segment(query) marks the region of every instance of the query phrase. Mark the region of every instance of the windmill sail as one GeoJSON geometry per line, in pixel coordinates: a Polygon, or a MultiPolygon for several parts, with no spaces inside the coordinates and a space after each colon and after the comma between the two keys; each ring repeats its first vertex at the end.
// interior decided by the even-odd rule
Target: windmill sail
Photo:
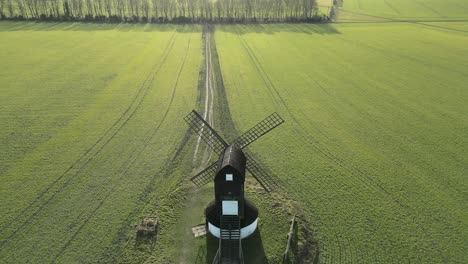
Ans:
{"type": "MultiPolygon", "coordinates": [[[[194,109],[184,119],[190,126],[216,154],[220,155],[229,145],[224,140],[194,109]]],[[[261,121],[256,125],[247,131],[234,141],[232,145],[235,145],[241,149],[246,147],[270,131],[283,123],[284,121],[279,114],[274,113],[261,121]]],[[[274,189],[277,185],[271,176],[266,173],[261,167],[259,163],[253,159],[253,157],[247,153],[244,153],[247,160],[246,168],[250,173],[268,193],[269,192],[274,189]]],[[[196,186],[200,187],[212,181],[217,171],[217,162],[215,162],[190,179],[196,186]]]]}
{"type": "Polygon", "coordinates": [[[219,155],[228,145],[222,138],[203,118],[194,110],[187,115],[184,119],[189,125],[203,140],[215,153],[219,155]]]}
{"type": "Polygon", "coordinates": [[[215,162],[209,166],[202,171],[198,173],[198,174],[191,178],[191,180],[197,187],[201,187],[206,184],[213,181],[214,176],[216,173],[217,166],[217,162],[215,162]]]}
{"type": "Polygon", "coordinates": [[[283,123],[285,121],[275,112],[269,116],[247,131],[234,141],[233,144],[237,145],[241,150],[256,140],[270,131],[283,123]]]}
{"type": "Polygon", "coordinates": [[[271,176],[266,173],[261,167],[259,163],[250,155],[249,154],[244,152],[245,157],[246,155],[247,161],[246,168],[250,173],[260,184],[264,189],[268,192],[272,191],[277,185],[276,183],[271,176]]]}
{"type": "Polygon", "coordinates": [[[258,162],[250,155],[241,150],[285,121],[276,113],[273,113],[242,135],[231,144],[227,144],[221,137],[194,109],[184,119],[199,136],[219,156],[218,160],[190,179],[196,186],[201,187],[210,182],[214,183],[214,192],[215,200],[205,207],[206,224],[211,235],[219,238],[219,248],[212,263],[244,263],[241,240],[253,234],[257,230],[258,210],[244,195],[244,188],[246,169],[268,193],[279,186],[274,179],[263,170],[258,162]]]}

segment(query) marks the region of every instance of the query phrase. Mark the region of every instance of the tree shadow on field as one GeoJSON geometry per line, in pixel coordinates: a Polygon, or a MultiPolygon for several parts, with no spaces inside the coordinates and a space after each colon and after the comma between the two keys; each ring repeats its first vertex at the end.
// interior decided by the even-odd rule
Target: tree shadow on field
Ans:
{"type": "Polygon", "coordinates": [[[332,24],[326,23],[309,24],[307,23],[282,23],[280,24],[249,24],[227,25],[220,25],[216,27],[216,30],[236,34],[247,34],[251,33],[262,34],[267,34],[271,35],[276,33],[287,32],[291,33],[316,34],[322,35],[333,34],[341,34],[332,24]]]}
{"type": "Polygon", "coordinates": [[[184,24],[186,25],[164,24],[131,24],[123,23],[117,24],[109,23],[65,22],[51,22],[17,21],[2,21],[0,24],[0,32],[23,31],[102,31],[115,30],[123,32],[167,32],[176,31],[182,33],[202,32],[202,28],[200,25],[184,24]]]}
{"type": "MultiPolygon", "coordinates": [[[[176,31],[182,33],[202,32],[202,26],[197,24],[138,24],[122,23],[118,24],[109,23],[75,22],[56,22],[22,21],[2,21],[0,24],[0,32],[17,31],[100,31],[115,30],[123,32],[165,32],[176,31]]],[[[246,34],[250,33],[265,34],[273,34],[283,32],[292,32],[308,34],[337,34],[341,33],[331,24],[323,23],[314,24],[299,23],[295,24],[247,24],[225,25],[215,25],[216,30],[238,34],[246,34]]]]}

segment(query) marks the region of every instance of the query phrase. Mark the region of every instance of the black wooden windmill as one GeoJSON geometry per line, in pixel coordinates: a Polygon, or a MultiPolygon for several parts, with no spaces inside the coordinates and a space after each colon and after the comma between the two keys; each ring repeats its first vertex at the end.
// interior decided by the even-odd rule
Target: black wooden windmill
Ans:
{"type": "Polygon", "coordinates": [[[262,170],[257,162],[249,155],[242,150],[256,140],[284,122],[284,121],[277,113],[273,113],[236,139],[233,143],[229,144],[194,110],[184,118],[190,126],[208,145],[219,156],[218,160],[190,179],[196,186],[200,187],[214,180],[215,198],[206,208],[205,213],[208,230],[211,234],[219,239],[219,248],[213,263],[242,263],[242,255],[241,240],[251,235],[257,229],[258,215],[258,209],[244,197],[244,188],[246,168],[267,192],[271,191],[275,186],[275,182],[262,170]]]}

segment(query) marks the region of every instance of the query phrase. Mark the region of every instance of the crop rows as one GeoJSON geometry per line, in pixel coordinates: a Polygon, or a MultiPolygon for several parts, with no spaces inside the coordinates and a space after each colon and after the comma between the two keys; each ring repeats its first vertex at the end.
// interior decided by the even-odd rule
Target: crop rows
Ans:
{"type": "MultiPolygon", "coordinates": [[[[250,109],[261,101],[266,113],[270,107],[284,115],[290,125],[288,133],[283,134],[285,143],[273,141],[261,148],[265,152],[282,153],[264,159],[273,161],[269,164],[288,183],[286,188],[296,200],[300,201],[310,217],[320,244],[320,262],[396,262],[408,260],[423,262],[446,257],[447,241],[437,241],[443,229],[451,230],[454,239],[462,228],[455,220],[449,224],[451,218],[435,212],[443,209],[437,204],[432,204],[428,195],[408,188],[424,188],[429,191],[433,183],[423,187],[419,183],[426,181],[440,182],[439,175],[444,173],[442,165],[432,165],[435,175],[418,173],[401,155],[431,150],[410,148],[418,137],[432,142],[433,138],[410,131],[403,135],[390,126],[395,123],[389,121],[393,113],[407,111],[401,117],[416,120],[422,116],[412,114],[418,108],[394,92],[404,88],[405,82],[400,80],[399,86],[388,87],[368,79],[372,71],[362,69],[362,74],[354,68],[367,65],[352,57],[362,51],[374,60],[378,59],[387,67],[398,60],[405,60],[405,52],[385,51],[383,44],[370,42],[345,55],[343,47],[351,47],[362,40],[349,34],[344,26],[338,36],[331,36],[335,31],[321,35],[311,26],[288,25],[271,27],[265,30],[280,32],[272,35],[262,34],[262,26],[242,26],[223,28],[217,39],[225,49],[220,51],[224,75],[229,89],[237,92],[229,94],[231,101],[241,102],[232,107],[235,120],[255,118],[250,109]],[[383,140],[399,146],[393,150],[393,145],[380,149],[372,144],[383,140]],[[406,182],[404,175],[410,175],[418,184],[410,184],[405,188],[399,180],[406,182]],[[374,132],[361,129],[358,124],[367,127],[371,124],[377,128],[374,140],[374,132]],[[427,200],[426,208],[417,203],[420,199],[427,200]],[[229,57],[230,53],[243,54],[238,58],[229,57]],[[365,139],[359,146],[350,143],[365,139]],[[312,35],[291,33],[300,31],[307,32],[312,35]],[[346,71],[351,71],[355,75],[344,75],[346,71]],[[334,67],[325,67],[327,60],[334,67]],[[389,114],[387,119],[377,118],[389,114]],[[424,254],[418,255],[418,247],[424,254]],[[244,68],[235,68],[240,63],[244,68]],[[380,105],[372,104],[376,99],[380,105]],[[410,237],[419,242],[412,243],[410,237]],[[445,224],[439,226],[441,219],[445,224]],[[351,64],[347,56],[353,59],[351,64]],[[288,134],[296,135],[292,139],[288,134]]],[[[447,133],[458,138],[460,131],[435,128],[430,133],[447,133]]],[[[462,215],[459,207],[451,202],[452,198],[444,197],[445,203],[455,206],[450,214],[462,215]]],[[[379,29],[391,36],[396,29],[402,31],[405,25],[379,29]]],[[[460,180],[460,163],[452,162],[455,173],[453,180],[460,180]]],[[[460,87],[459,79],[464,77],[456,69],[450,73],[457,77],[453,86],[460,87]]],[[[427,60],[416,52],[411,57],[417,59],[415,64],[427,60]]],[[[443,187],[447,190],[457,190],[456,186],[446,182],[443,187]]],[[[441,122],[435,112],[427,122],[441,122]]],[[[462,251],[461,239],[455,239],[457,246],[462,251]]],[[[461,255],[453,254],[454,261],[459,261],[461,255]]],[[[442,63],[436,66],[442,70],[448,64],[442,63]]],[[[420,71],[431,71],[425,68],[420,66],[420,71]]],[[[379,67],[378,71],[389,73],[379,67]]],[[[423,164],[424,160],[414,161],[423,164]]],[[[446,36],[453,34],[445,31],[446,36]]],[[[438,89],[431,87],[434,92],[438,89]]]]}
{"type": "Polygon", "coordinates": [[[67,187],[74,178],[78,176],[87,165],[100,153],[128,122],[136,112],[140,106],[152,85],[156,76],[168,55],[174,43],[174,34],[166,48],[166,51],[161,63],[154,64],[150,72],[138,90],[127,109],[123,113],[103,135],[75,161],[72,164],[69,168],[41,192],[32,202],[0,230],[0,234],[14,225],[19,225],[0,245],[0,249],[14,237],[51,203],[51,201],[67,187]],[[159,68],[155,68],[159,64],[159,68]]]}
{"type": "Polygon", "coordinates": [[[392,0],[348,0],[343,2],[343,7],[340,14],[340,19],[350,21],[363,19],[368,21],[371,20],[384,20],[389,19],[423,21],[426,20],[435,20],[442,21],[449,20],[467,19],[466,11],[467,7],[465,2],[460,0],[451,0],[442,2],[434,0],[418,0],[414,1],[392,0]]]}
{"type": "MultiPolygon", "coordinates": [[[[115,227],[110,228],[109,224],[120,226],[131,206],[125,204],[137,197],[149,180],[148,173],[160,177],[156,170],[160,169],[166,158],[149,163],[156,150],[165,151],[185,137],[185,129],[176,134],[167,134],[168,129],[172,130],[174,126],[172,119],[191,109],[188,105],[181,108],[180,100],[184,98],[197,72],[194,62],[198,59],[197,41],[193,42],[191,38],[195,33],[180,33],[174,31],[166,33],[159,43],[164,44],[164,50],[157,46],[152,47],[160,57],[151,55],[146,58],[149,63],[141,64],[147,72],[141,80],[134,80],[134,84],[138,85],[134,95],[120,116],[114,116],[114,121],[82,156],[38,194],[23,210],[17,213],[3,226],[1,254],[5,261],[19,261],[26,253],[31,261],[47,260],[53,262],[63,262],[81,252],[85,253],[89,259],[97,259],[98,254],[111,244],[106,244],[96,247],[96,242],[111,239],[115,227]],[[39,238],[36,235],[46,238],[41,243],[30,244],[39,238]],[[46,250],[31,252],[33,245],[46,250]],[[161,145],[161,138],[166,138],[169,144],[161,145]],[[16,250],[16,254],[12,255],[10,250],[16,250]],[[30,236],[26,241],[24,236],[30,236]],[[115,207],[119,203],[122,207],[115,207]],[[81,251],[76,251],[77,246],[81,251]]],[[[133,234],[132,226],[140,215],[135,214],[126,230],[133,234]]],[[[143,209],[137,204],[133,207],[143,209]]]]}
{"type": "Polygon", "coordinates": [[[250,147],[249,151],[280,184],[278,192],[264,193],[249,177],[245,194],[260,208],[260,231],[254,242],[260,259],[279,260],[288,221],[291,208],[298,210],[306,228],[312,230],[311,240],[318,243],[319,263],[363,263],[438,262],[465,263],[467,233],[466,220],[466,121],[467,45],[465,3],[458,1],[349,0],[345,1],[336,24],[219,25],[206,27],[202,34],[200,26],[108,25],[69,23],[40,24],[0,22],[0,79],[4,85],[0,86],[1,123],[6,124],[0,133],[1,154],[0,259],[6,262],[114,262],[189,262],[207,248],[206,241],[192,238],[188,228],[201,222],[204,205],[212,199],[211,184],[198,190],[187,182],[199,164],[214,159],[190,133],[182,118],[195,107],[226,139],[231,139],[275,110],[287,121],[250,147]],[[138,240],[133,226],[146,214],[155,214],[161,217],[161,228],[155,241],[138,240]]]}

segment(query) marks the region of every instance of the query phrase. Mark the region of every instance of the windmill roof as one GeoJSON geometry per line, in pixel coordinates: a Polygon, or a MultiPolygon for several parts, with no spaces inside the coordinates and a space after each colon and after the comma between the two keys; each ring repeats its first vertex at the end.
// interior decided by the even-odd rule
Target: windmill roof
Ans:
{"type": "Polygon", "coordinates": [[[222,158],[218,166],[218,172],[222,170],[224,168],[228,166],[230,166],[237,170],[237,171],[241,173],[245,171],[246,162],[246,158],[244,154],[240,148],[235,145],[231,145],[225,149],[222,155],[222,158]]]}

